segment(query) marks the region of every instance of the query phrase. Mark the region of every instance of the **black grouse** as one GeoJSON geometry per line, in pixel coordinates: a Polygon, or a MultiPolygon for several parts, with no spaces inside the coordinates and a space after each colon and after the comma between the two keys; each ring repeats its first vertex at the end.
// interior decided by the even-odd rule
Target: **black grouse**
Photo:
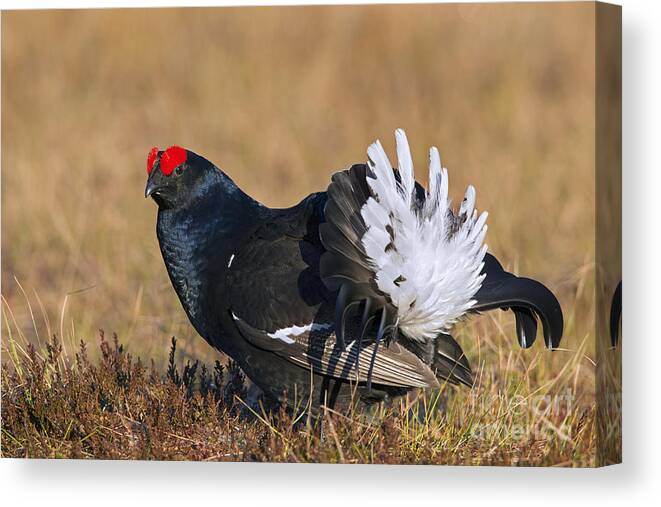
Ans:
{"type": "Polygon", "coordinates": [[[563,314],[556,298],[541,282],[509,274],[485,248],[486,214],[475,211],[475,189],[469,186],[460,207],[453,211],[448,198],[448,176],[435,147],[430,150],[428,190],[416,182],[406,134],[396,131],[398,167],[394,169],[378,140],[368,148],[368,162],[334,174],[327,191],[309,195],[295,206],[285,209],[269,209],[245,194],[223,171],[201,156],[175,145],[162,152],[153,147],[148,156],[146,194],[158,204],[157,236],[171,282],[193,327],[207,342],[235,360],[251,380],[269,396],[278,400],[307,400],[312,405],[347,406],[355,392],[364,403],[385,400],[417,388],[435,388],[443,381],[471,386],[473,379],[467,358],[450,333],[454,324],[470,313],[507,308],[514,313],[519,344],[527,348],[534,343],[540,319],[547,348],[557,348],[563,332],[563,314]]]}

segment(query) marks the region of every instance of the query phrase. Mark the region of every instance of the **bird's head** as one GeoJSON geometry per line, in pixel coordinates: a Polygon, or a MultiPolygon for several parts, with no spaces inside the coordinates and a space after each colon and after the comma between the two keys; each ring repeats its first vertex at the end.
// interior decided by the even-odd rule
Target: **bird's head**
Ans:
{"type": "Polygon", "coordinates": [[[177,208],[182,207],[201,195],[210,185],[219,171],[213,164],[197,154],[178,146],[172,146],[161,152],[154,146],[149,153],[147,160],[147,171],[148,177],[145,192],[145,197],[152,197],[161,209],[177,208]]]}

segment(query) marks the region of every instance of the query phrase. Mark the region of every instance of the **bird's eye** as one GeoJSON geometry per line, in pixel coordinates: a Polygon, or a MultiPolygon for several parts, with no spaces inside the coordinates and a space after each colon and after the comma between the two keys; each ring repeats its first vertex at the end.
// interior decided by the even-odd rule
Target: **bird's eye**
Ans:
{"type": "Polygon", "coordinates": [[[183,168],[182,166],[178,166],[175,170],[175,174],[176,176],[180,176],[183,172],[183,168]]]}

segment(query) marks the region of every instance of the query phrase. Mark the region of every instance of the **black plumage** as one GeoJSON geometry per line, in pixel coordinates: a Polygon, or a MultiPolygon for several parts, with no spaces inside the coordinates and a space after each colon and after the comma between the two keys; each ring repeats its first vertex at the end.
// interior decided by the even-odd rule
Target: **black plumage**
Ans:
{"type": "MultiPolygon", "coordinates": [[[[251,380],[269,396],[279,400],[346,405],[353,396],[353,387],[362,401],[373,402],[404,394],[414,388],[437,388],[444,381],[472,386],[473,380],[469,363],[456,341],[448,333],[441,333],[433,340],[406,340],[397,333],[397,309],[376,284],[360,239],[366,227],[359,210],[371,193],[364,179],[370,168],[360,164],[334,175],[327,192],[313,193],[291,209],[268,209],[243,193],[225,173],[197,154],[186,151],[176,169],[168,152],[152,152],[148,165],[149,176],[145,193],[158,203],[157,236],[170,280],[194,328],[208,343],[232,357],[251,380]],[[160,166],[167,159],[167,171],[160,166]]],[[[471,311],[483,311],[499,308],[514,310],[521,346],[531,346],[537,332],[537,318],[542,321],[547,346],[556,348],[562,334],[562,312],[554,295],[539,282],[516,277],[504,271],[498,261],[487,253],[483,270],[486,275],[471,311]]],[[[424,189],[417,185],[417,199],[424,200],[424,189]]]]}

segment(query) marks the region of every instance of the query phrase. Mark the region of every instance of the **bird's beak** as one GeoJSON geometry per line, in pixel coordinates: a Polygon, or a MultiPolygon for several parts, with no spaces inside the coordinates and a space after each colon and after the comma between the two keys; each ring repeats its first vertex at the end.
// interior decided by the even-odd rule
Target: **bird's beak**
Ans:
{"type": "Polygon", "coordinates": [[[150,197],[152,193],[156,190],[157,186],[154,181],[148,180],[145,190],[145,198],[146,198],[150,197]]]}
{"type": "Polygon", "coordinates": [[[148,178],[145,190],[145,198],[149,197],[156,192],[157,192],[162,185],[162,178],[160,170],[156,169],[151,172],[148,178]]]}

